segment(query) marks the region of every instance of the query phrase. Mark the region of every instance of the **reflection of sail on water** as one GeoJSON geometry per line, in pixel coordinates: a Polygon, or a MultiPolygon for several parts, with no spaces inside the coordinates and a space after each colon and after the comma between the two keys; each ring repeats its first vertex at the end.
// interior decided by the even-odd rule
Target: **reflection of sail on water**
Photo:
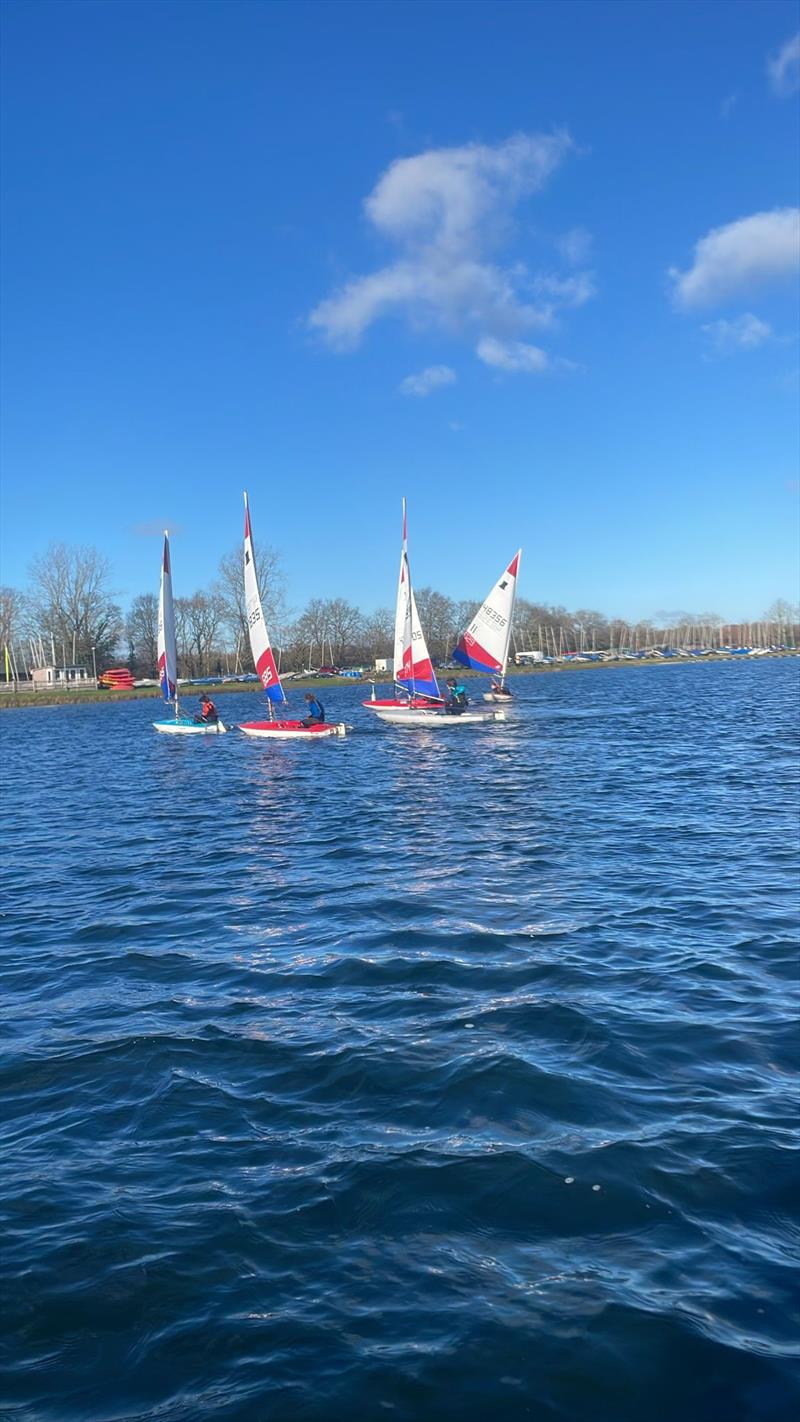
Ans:
{"type": "Polygon", "coordinates": [[[460,637],[453,655],[455,660],[470,668],[503,677],[506,671],[521,550],[519,550],[497,582],[465,632],[460,637]]]}
{"type": "Polygon", "coordinates": [[[164,700],[169,703],[174,703],[176,719],[178,715],[176,639],[168,532],[165,530],[160,584],[157,651],[159,679],[164,700]]]}
{"type": "Polygon", "coordinates": [[[286,700],[277,670],[264,617],[258,585],[251,529],[248,498],[245,491],[244,572],[244,584],[247,620],[251,650],[255,666],[265,692],[271,702],[282,702],[286,700]]]}
{"type": "Polygon", "coordinates": [[[410,575],[407,548],[407,526],[406,503],[403,499],[403,536],[396,608],[394,658],[394,680],[412,695],[416,694],[440,698],[440,692],[418,616],[410,575]]]}

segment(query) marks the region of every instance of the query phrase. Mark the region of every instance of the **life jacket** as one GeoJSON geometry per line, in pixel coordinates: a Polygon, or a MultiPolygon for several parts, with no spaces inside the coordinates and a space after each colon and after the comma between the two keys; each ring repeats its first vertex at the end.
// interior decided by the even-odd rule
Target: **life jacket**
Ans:
{"type": "Polygon", "coordinates": [[[209,701],[202,703],[202,715],[204,720],[210,721],[218,719],[218,713],[214,703],[209,700],[209,701]]]}
{"type": "Polygon", "coordinates": [[[323,704],[315,697],[309,704],[309,708],[308,715],[314,717],[321,722],[325,722],[325,710],[323,704]]]}
{"type": "Polygon", "coordinates": [[[465,690],[463,686],[459,684],[452,688],[451,689],[451,699],[460,706],[467,706],[467,699],[465,690]]]}

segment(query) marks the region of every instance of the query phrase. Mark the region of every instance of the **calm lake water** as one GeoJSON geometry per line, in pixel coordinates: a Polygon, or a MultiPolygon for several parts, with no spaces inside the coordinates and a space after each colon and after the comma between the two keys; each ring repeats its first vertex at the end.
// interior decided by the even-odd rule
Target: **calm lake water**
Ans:
{"type": "MultiPolygon", "coordinates": [[[[794,745],[799,663],[770,661],[534,676],[514,680],[518,708],[506,725],[436,734],[373,725],[351,685],[325,696],[329,714],[353,722],[351,737],[310,745],[160,738],[150,729],[157,702],[11,711],[0,716],[4,786],[2,1145],[3,1340],[10,1365],[0,1386],[3,1422],[375,1422],[644,1422],[775,1422],[796,1415],[798,1352],[797,946],[797,753],[794,745]]],[[[219,697],[225,721],[254,716],[256,696],[219,697]]]]}

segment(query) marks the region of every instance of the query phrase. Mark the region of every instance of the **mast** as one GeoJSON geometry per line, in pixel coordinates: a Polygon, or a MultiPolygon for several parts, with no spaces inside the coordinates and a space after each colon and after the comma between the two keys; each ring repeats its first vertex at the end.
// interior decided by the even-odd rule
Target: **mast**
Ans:
{"type": "Polygon", "coordinates": [[[175,719],[179,718],[179,704],[177,678],[177,662],[174,615],[168,530],[165,530],[160,585],[158,629],[158,672],[163,697],[168,704],[174,700],[175,719]]]}
{"type": "Polygon", "coordinates": [[[516,596],[516,588],[522,551],[520,548],[507,571],[509,576],[513,579],[510,606],[508,612],[508,624],[506,632],[506,638],[499,684],[504,687],[506,672],[516,596]]]}

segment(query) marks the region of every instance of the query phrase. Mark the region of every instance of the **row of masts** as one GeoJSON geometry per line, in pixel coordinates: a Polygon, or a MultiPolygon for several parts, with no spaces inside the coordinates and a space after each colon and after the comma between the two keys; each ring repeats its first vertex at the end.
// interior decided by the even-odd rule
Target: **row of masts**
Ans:
{"type": "MultiPolygon", "coordinates": [[[[31,680],[33,671],[51,666],[55,668],[59,667],[55,640],[51,633],[49,641],[49,654],[42,636],[32,637],[19,643],[9,642],[3,647],[5,676],[6,681],[12,679],[16,682],[24,680],[31,680]]],[[[61,641],[61,669],[66,671],[67,667],[75,667],[77,651],[77,634],[73,634],[71,663],[67,662],[67,642],[61,641]]],[[[96,649],[92,648],[93,660],[96,649]]],[[[96,665],[93,669],[96,680],[96,665]]]]}
{"type": "Polygon", "coordinates": [[[534,647],[529,644],[533,638],[512,632],[514,655],[523,657],[536,650],[541,656],[559,658],[565,656],[599,654],[616,657],[629,654],[690,651],[761,650],[796,650],[793,628],[789,623],[762,622],[714,625],[686,624],[663,629],[639,626],[615,625],[599,636],[596,628],[537,625],[534,647]]]}

